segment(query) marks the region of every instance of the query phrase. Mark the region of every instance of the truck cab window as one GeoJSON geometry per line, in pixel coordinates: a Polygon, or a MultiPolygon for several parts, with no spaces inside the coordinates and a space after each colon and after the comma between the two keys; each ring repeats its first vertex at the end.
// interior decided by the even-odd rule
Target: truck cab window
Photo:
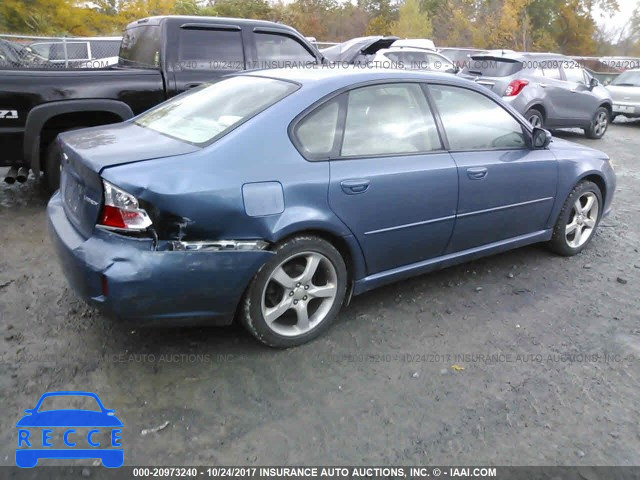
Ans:
{"type": "Polygon", "coordinates": [[[183,29],[180,33],[180,39],[178,43],[178,55],[179,67],[183,69],[202,70],[218,70],[223,69],[238,70],[244,68],[244,58],[241,31],[237,30],[183,29]]]}

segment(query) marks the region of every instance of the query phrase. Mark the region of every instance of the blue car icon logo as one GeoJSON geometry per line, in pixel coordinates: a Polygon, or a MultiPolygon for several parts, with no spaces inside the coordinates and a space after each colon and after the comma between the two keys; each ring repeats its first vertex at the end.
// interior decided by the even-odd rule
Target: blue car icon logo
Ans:
{"type": "Polygon", "coordinates": [[[63,391],[59,392],[49,392],[42,395],[34,408],[25,410],[26,415],[17,422],[18,432],[18,447],[15,453],[16,466],[23,468],[31,468],[36,466],[39,459],[100,459],[103,466],[110,468],[122,467],[124,460],[124,454],[120,443],[122,422],[115,416],[114,410],[105,408],[96,393],[75,391],[63,391]],[[75,401],[90,401],[95,400],[97,410],[67,408],[43,409],[43,402],[60,401],[64,403],[75,401]],[[103,439],[108,434],[109,443],[103,439]]]}

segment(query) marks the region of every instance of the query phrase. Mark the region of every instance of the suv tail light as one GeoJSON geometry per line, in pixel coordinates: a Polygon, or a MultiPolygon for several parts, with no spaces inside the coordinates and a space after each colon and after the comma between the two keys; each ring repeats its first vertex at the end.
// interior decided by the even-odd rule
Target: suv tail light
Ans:
{"type": "Polygon", "coordinates": [[[514,96],[518,95],[529,82],[526,80],[521,80],[517,79],[510,82],[505,91],[504,96],[514,96]]]}
{"type": "Polygon", "coordinates": [[[138,201],[134,196],[116,187],[103,179],[104,197],[104,205],[98,225],[110,229],[126,231],[142,231],[151,226],[152,222],[145,210],[140,208],[138,201]]]}

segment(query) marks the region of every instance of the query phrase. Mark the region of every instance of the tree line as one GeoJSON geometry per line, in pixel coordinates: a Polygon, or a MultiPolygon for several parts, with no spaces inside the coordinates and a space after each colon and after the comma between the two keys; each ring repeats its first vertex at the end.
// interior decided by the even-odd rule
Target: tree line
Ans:
{"type": "Polygon", "coordinates": [[[396,35],[401,37],[430,38],[439,46],[449,46],[559,52],[571,55],[640,55],[640,6],[623,26],[614,29],[598,26],[597,15],[606,17],[618,11],[618,2],[628,0],[319,0],[174,0],[1,0],[0,5],[0,32],[33,35],[118,35],[129,22],[146,16],[172,14],[223,16],[271,20],[291,25],[307,36],[311,36],[321,41],[341,41],[364,35],[396,35]]]}

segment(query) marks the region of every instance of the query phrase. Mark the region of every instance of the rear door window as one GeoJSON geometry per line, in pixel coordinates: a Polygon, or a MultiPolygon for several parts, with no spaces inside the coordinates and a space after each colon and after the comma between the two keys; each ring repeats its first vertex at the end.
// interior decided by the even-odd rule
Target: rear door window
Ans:
{"type": "Polygon", "coordinates": [[[182,68],[193,70],[217,70],[227,68],[233,70],[244,69],[244,56],[241,30],[191,29],[181,29],[178,45],[178,61],[182,68]]]}
{"type": "Polygon", "coordinates": [[[261,68],[282,68],[290,66],[314,64],[316,59],[300,42],[288,36],[284,35],[268,33],[254,33],[258,60],[261,68]]]}
{"type": "Polygon", "coordinates": [[[433,116],[421,88],[418,84],[389,84],[358,88],[348,93],[347,111],[341,153],[343,157],[360,156],[393,155],[434,151],[442,148],[433,116]]]}
{"type": "Polygon", "coordinates": [[[340,105],[337,98],[324,104],[309,114],[296,125],[294,135],[304,157],[311,160],[327,159],[332,153],[337,136],[338,120],[340,105]]]}

